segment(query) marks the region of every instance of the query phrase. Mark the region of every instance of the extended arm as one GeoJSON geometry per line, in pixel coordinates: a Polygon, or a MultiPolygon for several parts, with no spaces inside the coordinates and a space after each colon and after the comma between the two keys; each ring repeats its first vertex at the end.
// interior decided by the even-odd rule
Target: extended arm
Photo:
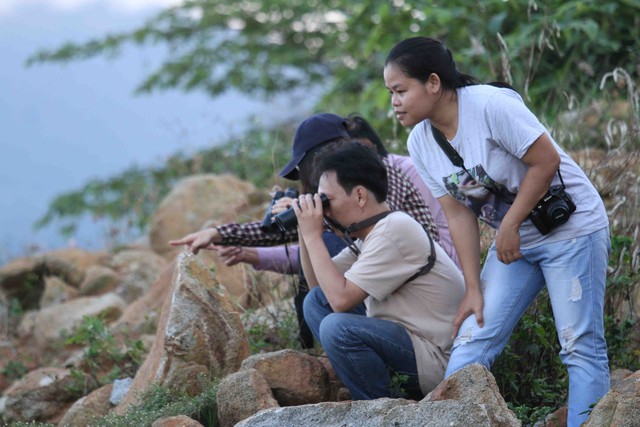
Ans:
{"type": "Polygon", "coordinates": [[[477,219],[472,211],[449,195],[445,195],[438,199],[446,215],[454,245],[460,261],[464,277],[466,289],[465,295],[454,319],[454,327],[453,336],[455,337],[463,321],[471,314],[475,314],[479,325],[483,326],[484,322],[483,315],[483,299],[480,287],[480,239],[477,219]]]}

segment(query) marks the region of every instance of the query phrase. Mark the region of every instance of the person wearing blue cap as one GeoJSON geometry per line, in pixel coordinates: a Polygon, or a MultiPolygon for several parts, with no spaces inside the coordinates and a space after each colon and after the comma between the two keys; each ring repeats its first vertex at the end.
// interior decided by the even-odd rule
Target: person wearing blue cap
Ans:
{"type": "MultiPolygon", "coordinates": [[[[319,177],[314,174],[314,167],[320,152],[331,146],[351,141],[344,118],[335,114],[321,113],[308,118],[299,125],[294,135],[291,159],[278,175],[285,178],[300,181],[303,193],[316,193],[319,177]]],[[[241,224],[233,223],[207,228],[187,235],[179,239],[168,242],[174,246],[185,246],[196,255],[202,249],[215,249],[214,245],[233,246],[272,246],[295,242],[299,239],[296,227],[282,232],[263,231],[260,221],[241,224]]],[[[439,243],[438,229],[428,207],[417,189],[403,172],[396,168],[387,159],[381,158],[388,172],[389,193],[387,201],[392,210],[403,210],[419,222],[430,234],[434,241],[439,243]]],[[[295,300],[298,313],[298,320],[302,328],[308,332],[301,338],[303,348],[313,347],[313,339],[304,325],[302,314],[302,301],[306,292],[306,285],[302,282],[295,300]]],[[[326,233],[326,241],[328,248],[333,255],[345,247],[341,240],[331,233],[326,233]]]]}

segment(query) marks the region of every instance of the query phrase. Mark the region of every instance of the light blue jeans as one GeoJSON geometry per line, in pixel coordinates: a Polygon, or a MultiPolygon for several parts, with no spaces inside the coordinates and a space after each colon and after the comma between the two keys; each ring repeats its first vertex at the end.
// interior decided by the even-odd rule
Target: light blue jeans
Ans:
{"type": "Polygon", "coordinates": [[[572,239],[546,244],[530,249],[522,250],[523,258],[509,265],[498,262],[493,244],[490,249],[481,274],[484,300],[484,327],[480,328],[477,324],[475,315],[471,315],[463,323],[455,340],[445,378],[470,363],[480,363],[489,368],[505,346],[518,321],[541,290],[546,284],[550,297],[559,341],[561,345],[560,358],[569,371],[568,427],[577,427],[586,420],[590,406],[598,401],[608,391],[610,384],[607,351],[604,335],[603,312],[604,298],[610,241],[608,228],[590,234],[572,239]]]}
{"type": "Polygon", "coordinates": [[[405,329],[395,322],[366,316],[364,304],[360,304],[349,313],[334,313],[319,286],[311,289],[304,301],[304,317],[312,332],[325,351],[337,375],[350,392],[353,400],[374,399],[384,397],[402,397],[420,400],[423,396],[420,388],[415,355],[411,339],[405,329]],[[405,377],[401,384],[392,384],[393,374],[399,374],[405,377]]]}

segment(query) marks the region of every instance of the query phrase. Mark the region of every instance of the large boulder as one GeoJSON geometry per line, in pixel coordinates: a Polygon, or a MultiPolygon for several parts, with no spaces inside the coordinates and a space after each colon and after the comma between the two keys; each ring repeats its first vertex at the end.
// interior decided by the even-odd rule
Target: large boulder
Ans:
{"type": "Polygon", "coordinates": [[[232,427],[237,423],[265,409],[279,407],[278,403],[273,396],[271,389],[263,374],[254,369],[245,369],[227,376],[220,384],[216,397],[217,404],[218,424],[221,427],[232,427]]]}
{"type": "Polygon", "coordinates": [[[500,393],[494,377],[482,364],[471,364],[459,370],[443,381],[431,392],[421,402],[432,402],[446,400],[454,400],[463,403],[471,403],[484,405],[490,418],[492,426],[503,427],[520,426],[521,423],[507,405],[500,393]]]}
{"type": "MultiPolygon", "coordinates": [[[[297,427],[301,426],[310,427],[364,427],[391,426],[395,424],[385,424],[383,420],[393,408],[414,403],[412,400],[383,398],[374,400],[343,402],[326,402],[306,405],[267,409],[260,412],[238,423],[235,427],[297,427]]],[[[425,425],[422,419],[420,425],[425,425]]]]}
{"type": "Polygon", "coordinates": [[[631,427],[640,425],[640,370],[639,370],[613,385],[610,390],[595,406],[586,422],[584,423],[584,427],[614,426],[619,427],[631,427]]]}
{"type": "Polygon", "coordinates": [[[288,349],[278,351],[253,355],[242,362],[240,370],[254,369],[262,373],[272,391],[273,395],[280,406],[290,406],[322,402],[329,399],[330,391],[329,376],[323,364],[317,358],[302,352],[288,349]]]}
{"type": "Polygon", "coordinates": [[[141,393],[155,385],[184,390],[191,394],[198,394],[201,390],[199,379],[220,378],[237,371],[241,363],[249,354],[248,340],[237,309],[232,303],[230,298],[224,287],[219,284],[212,272],[205,267],[195,256],[184,253],[178,257],[173,278],[172,292],[168,296],[163,307],[156,338],[147,358],[138,371],[124,400],[116,409],[124,412],[129,405],[138,402],[141,393]]]}

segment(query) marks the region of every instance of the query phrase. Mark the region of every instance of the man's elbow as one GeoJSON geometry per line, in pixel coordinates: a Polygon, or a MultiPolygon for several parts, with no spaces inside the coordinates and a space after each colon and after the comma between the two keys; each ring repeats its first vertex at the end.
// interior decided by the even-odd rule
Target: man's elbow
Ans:
{"type": "Polygon", "coordinates": [[[352,301],[350,301],[345,298],[332,298],[329,302],[333,311],[337,313],[348,312],[352,310],[355,306],[352,301]]]}

